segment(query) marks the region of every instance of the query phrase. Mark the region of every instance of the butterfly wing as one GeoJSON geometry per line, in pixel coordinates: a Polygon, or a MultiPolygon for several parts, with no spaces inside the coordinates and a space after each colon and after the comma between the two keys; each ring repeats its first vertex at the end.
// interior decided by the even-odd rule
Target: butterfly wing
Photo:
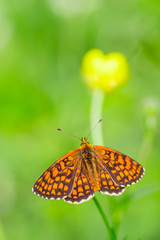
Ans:
{"type": "Polygon", "coordinates": [[[78,153],[79,149],[76,149],[72,151],[65,155],[50,166],[39,178],[36,182],[33,187],[33,192],[36,194],[48,199],[61,199],[67,196],[72,192],[74,180],[75,178],[79,160],[79,155],[78,153]]]}
{"type": "Polygon", "coordinates": [[[77,176],[75,178],[74,187],[73,185],[73,190],[70,195],[63,199],[66,201],[71,203],[75,203],[76,204],[81,203],[90,199],[94,196],[94,193],[91,180],[88,177],[87,172],[84,172],[83,170],[84,168],[82,167],[83,163],[82,161],[82,164],[79,170],[79,171],[76,172],[78,173],[77,176]]]}
{"type": "Polygon", "coordinates": [[[106,147],[96,146],[94,145],[93,147],[97,155],[97,157],[101,162],[108,172],[113,181],[119,186],[124,187],[128,186],[135,183],[141,179],[143,175],[145,170],[141,165],[131,158],[119,152],[112,149],[106,147]]]}
{"type": "Polygon", "coordinates": [[[104,194],[113,195],[118,195],[122,194],[125,189],[125,187],[122,187],[118,185],[114,182],[110,176],[110,174],[108,172],[101,168],[100,173],[99,181],[100,183],[100,192],[104,194]]]}
{"type": "Polygon", "coordinates": [[[81,203],[90,199],[94,196],[94,191],[98,190],[104,194],[113,195],[118,195],[122,193],[125,189],[124,187],[119,186],[113,181],[108,172],[108,171],[103,169],[96,161],[96,168],[95,173],[92,165],[90,165],[90,171],[85,164],[83,160],[80,167],[77,171],[77,175],[76,175],[73,187],[72,193],[63,199],[66,201],[72,203],[81,203]],[[95,180],[96,178],[96,182],[95,184],[95,180]]]}

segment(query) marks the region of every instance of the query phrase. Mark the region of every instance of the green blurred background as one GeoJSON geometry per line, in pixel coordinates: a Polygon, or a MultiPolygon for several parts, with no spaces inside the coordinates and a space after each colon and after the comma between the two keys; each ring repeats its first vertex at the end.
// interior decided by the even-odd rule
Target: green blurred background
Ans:
{"type": "Polygon", "coordinates": [[[107,239],[107,232],[100,216],[92,200],[79,205],[72,205],[63,201],[50,201],[34,195],[31,190],[34,183],[41,173],[57,159],[70,150],[78,147],[80,143],[76,139],[56,131],[57,126],[80,137],[86,136],[90,130],[90,110],[92,94],[83,83],[80,73],[80,66],[83,55],[91,48],[100,48],[105,54],[114,51],[122,52],[128,58],[131,74],[130,82],[124,87],[105,97],[103,112],[103,121],[102,126],[105,145],[125,153],[142,163],[146,170],[144,178],[137,184],[128,188],[122,196],[112,197],[98,193],[96,195],[109,219],[117,231],[118,239],[142,239],[160,239],[159,221],[160,217],[160,134],[158,125],[160,86],[160,0],[132,0],[128,1],[110,0],[57,0],[35,0],[21,1],[1,0],[0,5],[0,236],[0,240],[57,239],[107,239]]]}

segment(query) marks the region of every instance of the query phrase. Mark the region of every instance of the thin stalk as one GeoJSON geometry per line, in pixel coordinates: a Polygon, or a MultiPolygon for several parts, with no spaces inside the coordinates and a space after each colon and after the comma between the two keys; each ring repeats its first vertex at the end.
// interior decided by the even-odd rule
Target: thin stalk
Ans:
{"type": "Polygon", "coordinates": [[[109,235],[110,239],[111,240],[115,240],[116,238],[115,234],[109,223],[109,222],[105,214],[104,213],[104,212],[100,204],[96,198],[95,196],[93,199],[93,200],[102,218],[107,230],[108,230],[109,235]]]}
{"type": "MultiPolygon", "coordinates": [[[[90,119],[91,125],[91,129],[93,129],[95,125],[95,123],[99,121],[102,117],[102,110],[104,98],[104,92],[102,90],[96,89],[93,92],[91,106],[90,119]]],[[[102,130],[101,126],[98,126],[96,130],[92,132],[92,137],[94,144],[103,145],[104,145],[103,143],[102,130]]]]}
{"type": "MultiPolygon", "coordinates": [[[[93,92],[92,100],[91,105],[91,111],[90,115],[91,129],[93,129],[95,125],[95,123],[99,121],[102,117],[102,110],[104,98],[104,92],[98,89],[95,89],[93,92]]],[[[116,238],[115,234],[109,223],[109,222],[100,204],[96,198],[94,196],[93,200],[100,214],[108,232],[110,240],[115,240],[116,238]]],[[[103,142],[102,129],[102,125],[100,124],[94,132],[93,130],[92,136],[94,144],[104,145],[103,142]]]]}
{"type": "Polygon", "coordinates": [[[145,133],[144,136],[144,137],[141,147],[138,159],[138,161],[144,164],[146,161],[151,151],[153,143],[154,137],[154,133],[150,132],[149,133],[145,133]]]}
{"type": "Polygon", "coordinates": [[[145,133],[144,131],[144,136],[140,151],[139,158],[140,162],[144,162],[142,163],[144,164],[150,154],[154,139],[157,127],[157,121],[158,123],[157,115],[159,104],[158,105],[158,100],[153,98],[147,98],[144,102],[144,127],[145,133]]]}

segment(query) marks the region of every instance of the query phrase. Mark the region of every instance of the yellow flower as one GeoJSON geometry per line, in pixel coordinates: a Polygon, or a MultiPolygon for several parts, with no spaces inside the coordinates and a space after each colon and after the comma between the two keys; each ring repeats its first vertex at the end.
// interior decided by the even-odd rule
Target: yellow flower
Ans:
{"type": "Polygon", "coordinates": [[[120,86],[128,82],[129,78],[129,66],[126,58],[121,53],[115,52],[104,55],[102,51],[98,49],[92,49],[85,54],[82,60],[81,71],[85,81],[88,86],[92,89],[97,88],[101,89],[106,92],[110,92],[120,86]]]}

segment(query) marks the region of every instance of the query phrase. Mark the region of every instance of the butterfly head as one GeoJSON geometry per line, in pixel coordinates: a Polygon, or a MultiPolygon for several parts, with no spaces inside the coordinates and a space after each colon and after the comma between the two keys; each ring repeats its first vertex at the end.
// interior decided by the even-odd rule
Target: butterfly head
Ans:
{"type": "Polygon", "coordinates": [[[87,139],[88,138],[83,137],[85,138],[81,138],[82,144],[81,142],[81,146],[84,144],[88,144],[87,139]]]}

